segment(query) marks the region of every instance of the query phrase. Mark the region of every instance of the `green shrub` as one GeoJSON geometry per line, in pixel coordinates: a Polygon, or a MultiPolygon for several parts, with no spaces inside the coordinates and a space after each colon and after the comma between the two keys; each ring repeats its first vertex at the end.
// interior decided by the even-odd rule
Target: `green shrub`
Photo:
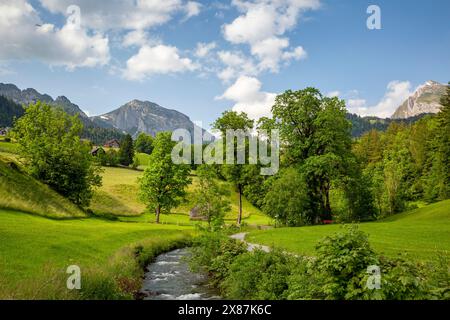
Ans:
{"type": "Polygon", "coordinates": [[[314,267],[316,262],[312,259],[304,258],[300,258],[287,280],[288,288],[285,294],[286,298],[290,300],[310,300],[325,299],[326,295],[323,291],[323,285],[325,282],[325,274],[317,271],[314,267]]]}
{"type": "Polygon", "coordinates": [[[381,283],[381,290],[382,298],[388,300],[403,300],[422,299],[426,298],[425,289],[425,277],[423,265],[418,264],[404,259],[400,257],[393,259],[388,259],[380,258],[380,266],[382,274],[381,283]]]}
{"type": "Polygon", "coordinates": [[[340,232],[322,239],[316,246],[317,253],[316,270],[325,274],[325,281],[323,290],[328,299],[336,299],[355,298],[359,292],[361,280],[365,275],[368,266],[378,264],[378,259],[369,244],[368,238],[366,234],[359,230],[354,226],[350,226],[346,232],[340,232]]]}
{"type": "Polygon", "coordinates": [[[226,297],[232,299],[247,299],[270,300],[276,300],[285,299],[285,292],[288,288],[287,279],[291,274],[296,259],[279,251],[267,252],[257,250],[254,252],[248,252],[237,257],[235,261],[231,264],[228,275],[222,284],[221,287],[226,297]]]}
{"type": "Polygon", "coordinates": [[[212,284],[217,286],[227,277],[230,266],[235,260],[239,256],[246,252],[246,245],[239,241],[230,238],[223,233],[217,232],[205,232],[202,236],[197,238],[194,242],[190,264],[191,268],[196,271],[203,270],[208,272],[211,276],[212,284]]]}
{"type": "Polygon", "coordinates": [[[303,257],[295,256],[276,250],[269,252],[259,251],[247,252],[244,244],[228,238],[224,233],[206,233],[196,240],[191,264],[210,273],[214,285],[220,288],[223,297],[229,299],[258,299],[267,300],[290,299],[381,300],[450,299],[450,274],[448,257],[441,257],[437,263],[428,266],[409,261],[403,257],[392,259],[377,256],[370,246],[367,235],[354,226],[350,226],[344,231],[322,239],[316,246],[317,253],[315,257],[303,257]],[[372,279],[373,274],[368,272],[368,266],[377,266],[380,270],[380,287],[371,289],[368,285],[372,279]]]}
{"type": "Polygon", "coordinates": [[[450,300],[450,258],[448,254],[443,255],[439,255],[435,263],[428,266],[427,270],[430,275],[427,280],[426,285],[429,299],[444,300],[450,300]]]}

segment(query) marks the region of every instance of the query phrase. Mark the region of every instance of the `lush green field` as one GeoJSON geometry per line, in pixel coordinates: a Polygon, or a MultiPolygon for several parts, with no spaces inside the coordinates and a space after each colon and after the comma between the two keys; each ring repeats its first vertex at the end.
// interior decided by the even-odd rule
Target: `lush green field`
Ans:
{"type": "MultiPolygon", "coordinates": [[[[359,228],[368,233],[371,244],[377,252],[391,256],[406,252],[414,260],[431,260],[442,254],[450,254],[450,200],[447,200],[404,213],[376,222],[362,223],[359,228]]],[[[251,242],[280,247],[294,253],[310,255],[314,255],[314,247],[319,239],[338,231],[342,227],[338,225],[328,225],[324,226],[313,226],[293,228],[280,228],[262,231],[253,231],[247,236],[247,240],[251,242]]]]}
{"type": "MultiPolygon", "coordinates": [[[[146,211],[145,205],[138,200],[138,178],[142,176],[143,172],[135,170],[120,168],[115,168],[105,167],[102,175],[103,179],[103,185],[95,193],[90,209],[97,215],[102,216],[111,215],[118,216],[122,221],[145,222],[153,222],[155,218],[153,213],[142,214],[146,211]]],[[[188,187],[186,199],[180,206],[172,210],[171,214],[161,216],[161,222],[164,223],[191,225],[199,223],[189,219],[189,212],[195,205],[195,195],[198,182],[194,172],[192,176],[192,184],[188,187]]],[[[244,222],[251,225],[270,225],[272,220],[251,204],[243,196],[243,214],[244,222]]],[[[231,222],[237,220],[238,204],[238,194],[231,185],[229,185],[230,193],[231,210],[226,217],[227,221],[231,222]]]]}
{"type": "Polygon", "coordinates": [[[95,191],[90,208],[95,214],[100,215],[133,216],[140,215],[145,209],[145,205],[138,201],[138,188],[137,179],[142,175],[142,171],[120,168],[105,167],[102,176],[102,186],[95,191]]]}
{"type": "MultiPolygon", "coordinates": [[[[6,164],[17,160],[17,144],[0,141],[0,174],[0,189],[2,193],[0,200],[0,208],[14,209],[55,218],[78,217],[86,216],[78,208],[49,188],[24,174],[10,169],[6,164]]],[[[146,210],[145,205],[138,200],[138,179],[144,172],[135,170],[122,168],[104,167],[102,175],[102,186],[95,191],[90,208],[96,216],[114,216],[119,217],[125,221],[152,222],[155,218],[153,214],[143,214],[146,210]]],[[[179,207],[172,210],[173,214],[162,216],[161,221],[165,223],[192,225],[197,223],[189,220],[189,212],[195,205],[195,195],[197,183],[197,179],[194,171],[192,184],[188,188],[187,198],[179,207]]],[[[272,225],[272,220],[251,204],[243,196],[243,221],[250,225],[272,225]]],[[[238,209],[238,193],[229,184],[231,209],[226,218],[228,222],[236,221],[238,209]]],[[[137,154],[142,164],[148,162],[148,154],[137,154]]]]}
{"type": "Polygon", "coordinates": [[[0,263],[0,298],[14,294],[14,288],[21,288],[24,294],[29,287],[44,285],[46,280],[51,280],[54,274],[65,270],[70,265],[78,265],[82,271],[87,269],[98,268],[103,271],[106,267],[108,262],[118,250],[125,246],[145,240],[156,244],[161,243],[167,243],[181,238],[192,232],[193,228],[170,225],[161,225],[137,223],[112,222],[99,219],[52,220],[19,212],[0,210],[0,263]]]}

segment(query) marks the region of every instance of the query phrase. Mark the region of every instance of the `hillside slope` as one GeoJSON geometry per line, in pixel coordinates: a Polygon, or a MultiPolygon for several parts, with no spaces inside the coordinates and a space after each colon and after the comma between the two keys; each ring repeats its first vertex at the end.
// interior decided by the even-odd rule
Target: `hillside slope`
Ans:
{"type": "MultiPolygon", "coordinates": [[[[395,256],[402,253],[408,254],[412,259],[421,260],[432,260],[446,252],[450,255],[450,200],[446,200],[375,222],[361,223],[360,229],[369,234],[369,240],[375,251],[388,256],[395,256]]],[[[255,231],[249,234],[247,238],[249,242],[279,247],[294,253],[310,255],[314,255],[316,243],[324,237],[341,230],[342,225],[326,225],[324,226],[312,226],[292,228],[280,228],[262,231],[255,231]]]]}
{"type": "Polygon", "coordinates": [[[84,217],[87,215],[75,205],[47,186],[24,173],[18,165],[14,161],[10,160],[5,157],[0,155],[0,208],[17,210],[48,217],[62,219],[80,217],[84,217]]]}

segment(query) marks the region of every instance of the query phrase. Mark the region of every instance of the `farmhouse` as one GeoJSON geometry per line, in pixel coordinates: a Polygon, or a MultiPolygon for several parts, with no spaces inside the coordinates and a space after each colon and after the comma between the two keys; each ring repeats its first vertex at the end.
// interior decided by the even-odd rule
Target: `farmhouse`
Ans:
{"type": "Polygon", "coordinates": [[[6,128],[0,128],[0,136],[6,136],[6,135],[8,131],[6,128]]]}
{"type": "Polygon", "coordinates": [[[108,141],[104,144],[104,147],[109,148],[120,148],[120,144],[118,140],[117,139],[113,139],[108,141]]]}

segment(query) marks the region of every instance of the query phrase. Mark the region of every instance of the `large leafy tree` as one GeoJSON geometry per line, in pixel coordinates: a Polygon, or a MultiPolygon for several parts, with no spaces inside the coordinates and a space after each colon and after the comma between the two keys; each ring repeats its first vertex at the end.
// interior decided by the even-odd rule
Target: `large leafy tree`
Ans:
{"type": "Polygon", "coordinates": [[[134,153],[134,149],[133,142],[132,138],[130,134],[127,134],[121,141],[119,153],[119,160],[121,165],[128,166],[133,163],[134,153]]]}
{"type": "MultiPolygon", "coordinates": [[[[227,130],[241,130],[245,133],[249,133],[253,127],[254,123],[253,120],[249,119],[247,114],[243,112],[239,113],[234,111],[225,111],[220,118],[217,119],[213,124],[213,128],[220,131],[223,137],[226,138],[226,134],[227,130]]],[[[242,220],[242,197],[245,180],[244,172],[247,164],[237,164],[237,149],[238,147],[236,139],[234,142],[234,163],[232,164],[228,163],[223,166],[223,174],[226,178],[226,179],[234,184],[239,194],[239,209],[237,221],[237,224],[240,225],[242,220]]]]}
{"type": "Polygon", "coordinates": [[[295,91],[289,90],[278,96],[272,110],[275,125],[279,128],[284,150],[287,165],[298,167],[304,178],[307,186],[308,211],[313,213],[312,222],[316,223],[322,220],[331,219],[330,191],[332,184],[332,180],[348,175],[348,160],[352,157],[351,148],[350,122],[345,118],[346,112],[344,101],[334,98],[324,97],[316,88],[307,88],[303,90],[295,91]]]}
{"type": "Polygon", "coordinates": [[[161,213],[170,213],[170,210],[178,205],[186,193],[185,189],[191,180],[189,176],[190,169],[189,165],[172,163],[171,152],[175,144],[171,139],[171,133],[167,132],[158,133],[154,141],[154,149],[150,157],[149,164],[142,177],[139,181],[140,185],[140,198],[147,206],[150,210],[154,210],[156,217],[156,223],[159,223],[161,213]]]}
{"type": "Polygon", "coordinates": [[[90,145],[80,140],[79,136],[83,126],[77,116],[70,116],[63,111],[42,103],[38,102],[27,107],[24,115],[17,121],[13,130],[13,136],[19,144],[19,151],[29,173],[75,203],[81,206],[87,206],[93,194],[93,187],[101,185],[100,169],[96,166],[93,158],[90,154],[90,145]]]}

